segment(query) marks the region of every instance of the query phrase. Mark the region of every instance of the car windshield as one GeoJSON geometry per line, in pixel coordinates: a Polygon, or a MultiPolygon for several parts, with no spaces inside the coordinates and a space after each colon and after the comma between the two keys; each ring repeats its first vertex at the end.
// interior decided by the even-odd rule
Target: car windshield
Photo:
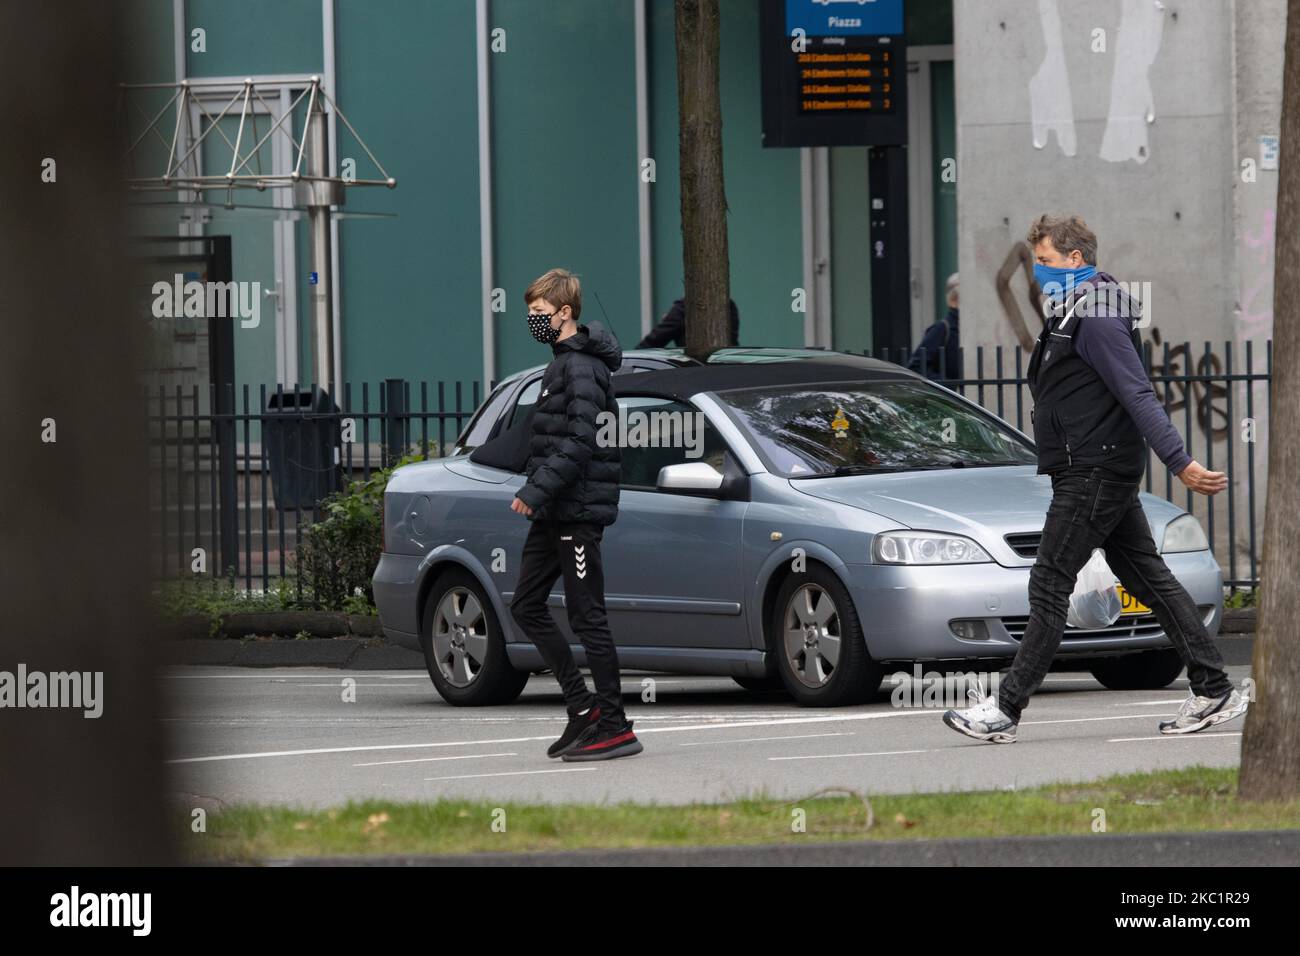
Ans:
{"type": "Polygon", "coordinates": [[[765,387],[734,390],[721,393],[775,473],[792,478],[845,474],[1036,463],[1034,448],[1002,421],[924,382],[893,380],[835,385],[765,387]]]}

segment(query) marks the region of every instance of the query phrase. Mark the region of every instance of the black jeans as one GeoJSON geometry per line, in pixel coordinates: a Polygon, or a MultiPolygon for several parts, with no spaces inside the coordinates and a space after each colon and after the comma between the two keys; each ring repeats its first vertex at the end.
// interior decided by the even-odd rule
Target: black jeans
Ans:
{"type": "Polygon", "coordinates": [[[567,707],[572,714],[598,703],[601,709],[601,723],[620,726],[624,718],[617,653],[607,621],[600,547],[604,526],[584,523],[567,524],[541,519],[532,521],[523,549],[518,582],[512,599],[511,614],[524,633],[533,642],[560,685],[567,707]],[[569,645],[554,620],[546,603],[556,577],[563,575],[566,609],[571,629],[583,645],[596,689],[594,697],[577,667],[569,645]]]}
{"type": "Polygon", "coordinates": [[[1159,554],[1138,497],[1138,483],[1105,479],[1103,469],[1096,468],[1084,473],[1052,475],[1053,495],[1029,585],[1030,617],[1012,665],[999,682],[999,707],[1016,721],[1045,676],[1063,637],[1069,600],[1077,575],[1097,547],[1103,547],[1107,562],[1125,589],[1152,610],[1184,662],[1192,690],[1199,695],[1218,698],[1233,689],[1219,652],[1212,641],[1189,594],[1174,577],[1159,554]]]}

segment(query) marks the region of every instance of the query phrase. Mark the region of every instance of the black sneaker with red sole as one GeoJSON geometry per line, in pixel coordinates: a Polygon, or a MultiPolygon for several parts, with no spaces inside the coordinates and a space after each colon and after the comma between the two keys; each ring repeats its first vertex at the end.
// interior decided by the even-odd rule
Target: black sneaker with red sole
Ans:
{"type": "Polygon", "coordinates": [[[633,721],[626,720],[620,725],[611,726],[602,722],[583,732],[572,749],[562,755],[562,759],[567,762],[584,762],[610,759],[632,755],[642,752],[643,747],[632,730],[633,721]]]}
{"type": "Polygon", "coordinates": [[[584,731],[594,727],[599,720],[601,711],[599,706],[594,704],[585,711],[577,714],[570,712],[568,722],[561,736],[548,747],[547,754],[551,758],[559,757],[573,748],[584,731]]]}

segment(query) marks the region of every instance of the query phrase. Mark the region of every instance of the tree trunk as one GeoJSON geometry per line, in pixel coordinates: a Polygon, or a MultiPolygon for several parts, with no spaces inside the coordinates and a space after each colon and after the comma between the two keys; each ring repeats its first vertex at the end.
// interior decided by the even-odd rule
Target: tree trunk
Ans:
{"type": "Polygon", "coordinates": [[[720,36],[718,0],[675,0],[675,24],[680,140],[681,220],[683,247],[686,353],[702,361],[714,349],[729,346],[729,262],[723,165],[719,78],[720,36]]]}
{"type": "Polygon", "coordinates": [[[0,61],[17,81],[0,94],[0,118],[9,146],[1,152],[0,260],[5,296],[0,376],[4,391],[0,600],[7,614],[0,635],[0,669],[8,673],[9,701],[0,713],[0,865],[155,865],[171,862],[164,815],[164,739],[157,668],[159,640],[147,587],[148,528],[145,425],[138,345],[145,320],[132,312],[121,191],[123,140],[119,137],[116,83],[130,77],[114,54],[133,50],[115,5],[85,0],[63,4],[0,4],[0,61]],[[40,676],[90,673],[88,698],[73,702],[71,681],[58,699],[81,706],[40,706],[40,676]],[[24,709],[14,709],[13,691],[23,695],[24,709]]]}
{"type": "Polygon", "coordinates": [[[1300,420],[1300,0],[1289,0],[1285,44],[1277,208],[1273,333],[1274,350],[1271,422],[1279,425],[1269,431],[1268,484],[1263,541],[1262,580],[1252,671],[1256,686],[1256,700],[1248,709],[1242,744],[1239,796],[1251,800],[1289,800],[1300,796],[1300,644],[1295,629],[1300,617],[1300,563],[1294,550],[1300,535],[1300,433],[1294,424],[1300,420]]]}

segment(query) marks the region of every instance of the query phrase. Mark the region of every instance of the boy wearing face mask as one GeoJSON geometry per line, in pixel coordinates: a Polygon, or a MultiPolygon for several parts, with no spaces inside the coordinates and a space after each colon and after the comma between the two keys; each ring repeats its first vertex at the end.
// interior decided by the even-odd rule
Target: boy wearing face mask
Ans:
{"type": "Polygon", "coordinates": [[[621,457],[616,443],[605,445],[596,439],[605,414],[618,415],[612,375],[621,365],[622,349],[613,334],[599,325],[578,324],[583,298],[578,278],[564,269],[552,269],[531,283],[525,292],[528,328],[536,342],[550,346],[553,357],[542,376],[541,389],[533,414],[526,482],[510,505],[532,522],[524,547],[510,613],[536,647],[562,688],[569,720],[562,735],[548,748],[548,755],[572,762],[601,760],[636,754],[643,749],[623,711],[617,653],[607,622],[600,546],[604,527],[617,520],[621,457]],[[556,578],[563,576],[569,625],[583,645],[596,689],[593,696],[576,665],[568,644],[545,605],[556,578]]]}

